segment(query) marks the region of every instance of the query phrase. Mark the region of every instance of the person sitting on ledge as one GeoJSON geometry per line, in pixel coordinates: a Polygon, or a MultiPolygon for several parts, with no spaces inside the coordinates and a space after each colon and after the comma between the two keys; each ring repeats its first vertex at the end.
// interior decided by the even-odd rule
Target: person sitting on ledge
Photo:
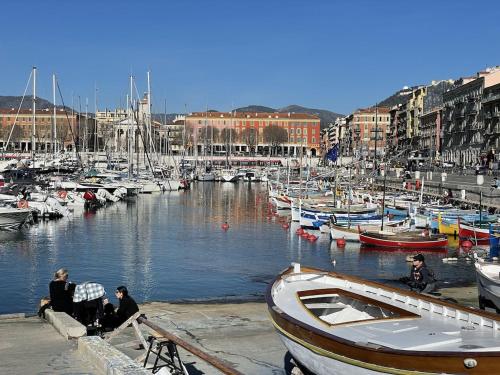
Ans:
{"type": "Polygon", "coordinates": [[[70,317],[73,313],[73,306],[72,299],[76,284],[68,282],[68,272],[65,268],[60,268],[54,275],[54,280],[51,281],[49,285],[50,297],[50,303],[53,310],[57,312],[66,312],[70,317]]]}
{"type": "Polygon", "coordinates": [[[138,305],[133,298],[129,296],[127,288],[124,286],[119,286],[116,290],[115,294],[119,301],[119,305],[118,309],[116,313],[116,322],[115,326],[118,327],[121,325],[137,312],[139,311],[138,305]]]}

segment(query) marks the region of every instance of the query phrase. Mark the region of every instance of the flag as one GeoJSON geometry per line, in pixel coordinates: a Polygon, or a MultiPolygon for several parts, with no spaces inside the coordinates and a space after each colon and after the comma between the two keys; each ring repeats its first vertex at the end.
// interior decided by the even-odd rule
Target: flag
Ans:
{"type": "Polygon", "coordinates": [[[328,151],[326,155],[326,159],[327,159],[334,162],[337,160],[338,156],[338,144],[336,144],[328,151]]]}

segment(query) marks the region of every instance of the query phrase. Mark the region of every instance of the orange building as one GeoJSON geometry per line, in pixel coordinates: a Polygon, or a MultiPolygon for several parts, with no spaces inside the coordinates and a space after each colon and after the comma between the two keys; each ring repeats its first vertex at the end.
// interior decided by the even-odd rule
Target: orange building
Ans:
{"type": "Polygon", "coordinates": [[[385,154],[385,149],[387,138],[387,132],[389,129],[390,117],[389,108],[384,107],[359,109],[347,117],[346,122],[351,135],[352,146],[355,155],[365,157],[372,157],[375,153],[380,156],[385,154]]]}
{"type": "Polygon", "coordinates": [[[286,130],[286,139],[277,146],[277,153],[283,155],[299,155],[301,148],[304,155],[317,156],[320,145],[320,118],[309,114],[297,113],[227,112],[196,112],[186,116],[186,131],[192,135],[192,141],[195,152],[202,153],[209,142],[210,151],[219,152],[224,152],[227,139],[221,136],[224,132],[231,135],[231,150],[236,153],[254,153],[266,155],[270,152],[271,146],[264,135],[264,129],[270,126],[275,126],[286,130]],[[255,140],[249,139],[248,134],[254,134],[255,140]]]}

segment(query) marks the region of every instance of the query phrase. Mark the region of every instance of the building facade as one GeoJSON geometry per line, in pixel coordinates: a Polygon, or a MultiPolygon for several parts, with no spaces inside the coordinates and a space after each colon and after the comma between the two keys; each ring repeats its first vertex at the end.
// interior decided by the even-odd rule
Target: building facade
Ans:
{"type": "Polygon", "coordinates": [[[189,135],[188,146],[193,148],[194,154],[225,152],[228,142],[227,137],[223,137],[224,134],[230,134],[231,149],[237,153],[254,153],[263,155],[271,152],[272,145],[266,137],[264,129],[273,126],[286,130],[286,138],[278,147],[278,153],[285,155],[293,155],[306,154],[318,157],[320,145],[320,118],[313,115],[297,113],[261,113],[239,112],[197,112],[186,115],[186,131],[189,135]]]}
{"type": "MultiPolygon", "coordinates": [[[[84,139],[83,135],[87,133],[91,134],[95,128],[95,122],[93,118],[89,118],[83,115],[62,109],[57,109],[55,115],[52,109],[40,109],[35,112],[35,124],[34,129],[35,151],[40,152],[52,152],[56,149],[59,151],[63,150],[70,151],[74,150],[76,145],[81,149],[84,143],[84,139]]],[[[33,114],[31,110],[20,110],[18,114],[18,109],[0,109],[0,148],[17,152],[32,152],[33,118],[33,114]]],[[[87,139],[90,143],[91,138],[87,139]]]]}
{"type": "MultiPolygon", "coordinates": [[[[483,102],[485,97],[490,97],[491,87],[500,83],[500,69],[499,67],[480,72],[474,77],[463,78],[456,80],[453,87],[443,94],[443,139],[442,144],[444,161],[453,162],[459,165],[469,165],[478,163],[483,155],[486,154],[489,141],[494,138],[487,134],[484,119],[490,112],[491,106],[487,98],[485,102],[489,111],[483,110],[483,102]],[[486,90],[488,94],[484,94],[486,90]]],[[[491,127],[491,122],[488,118],[487,124],[491,127]]]]}
{"type": "Polygon", "coordinates": [[[485,147],[484,151],[496,155],[496,160],[499,161],[500,151],[500,84],[496,84],[484,89],[482,104],[484,125],[485,147]]]}
{"type": "Polygon", "coordinates": [[[385,155],[385,151],[387,136],[389,129],[390,117],[389,108],[383,107],[370,107],[372,108],[360,109],[357,110],[346,118],[346,126],[349,131],[352,144],[352,154],[356,157],[373,157],[374,155],[381,156],[385,155]]]}

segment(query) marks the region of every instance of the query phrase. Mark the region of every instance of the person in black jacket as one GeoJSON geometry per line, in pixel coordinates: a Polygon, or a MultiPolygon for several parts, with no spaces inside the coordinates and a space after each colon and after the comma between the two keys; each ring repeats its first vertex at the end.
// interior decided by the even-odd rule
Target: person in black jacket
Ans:
{"type": "Polygon", "coordinates": [[[408,285],[413,289],[415,289],[421,292],[427,293],[431,291],[435,288],[436,282],[433,272],[429,270],[425,262],[425,258],[422,254],[418,254],[413,257],[413,265],[410,274],[409,281],[408,285]]]}
{"type": "Polygon", "coordinates": [[[116,328],[122,324],[138,311],[139,309],[137,304],[132,297],[129,296],[127,288],[124,286],[119,286],[116,291],[115,294],[119,301],[119,305],[118,309],[116,313],[116,328]]]}
{"type": "Polygon", "coordinates": [[[50,297],[50,303],[53,310],[59,312],[66,312],[68,315],[72,315],[73,311],[73,304],[72,299],[75,288],[75,284],[68,282],[68,270],[61,268],[54,275],[54,280],[51,281],[49,285],[50,297]]]}

